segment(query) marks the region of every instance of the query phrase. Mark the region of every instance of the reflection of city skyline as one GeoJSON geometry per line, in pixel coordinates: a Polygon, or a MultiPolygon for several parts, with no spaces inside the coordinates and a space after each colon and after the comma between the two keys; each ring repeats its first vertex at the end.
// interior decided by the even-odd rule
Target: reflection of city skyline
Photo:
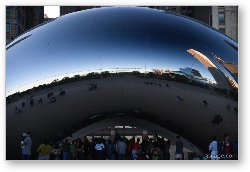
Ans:
{"type": "MultiPolygon", "coordinates": [[[[213,79],[208,77],[208,75],[207,74],[205,78],[202,74],[203,73],[204,75],[204,68],[201,74],[200,70],[196,67],[200,67],[197,63],[197,61],[193,61],[191,65],[190,63],[191,68],[187,66],[186,67],[184,66],[182,67],[171,65],[175,68],[156,69],[152,68],[152,64],[146,63],[140,65],[145,67],[117,67],[105,68],[102,62],[98,65],[101,66],[99,68],[97,64],[96,66],[95,64],[96,68],[83,70],[80,70],[69,72],[60,73],[54,71],[59,71],[57,69],[53,71],[56,72],[50,76],[31,81],[22,85],[17,86],[16,88],[12,88],[11,90],[7,90],[7,95],[10,95],[16,92],[21,92],[34,87],[41,85],[50,83],[55,80],[60,80],[64,78],[65,77],[72,77],[75,75],[86,75],[89,73],[94,72],[101,73],[99,72],[109,71],[110,73],[129,72],[137,71],[141,73],[156,72],[157,74],[166,73],[176,73],[181,72],[187,74],[191,74],[193,73],[195,75],[189,75],[189,79],[197,79],[202,81],[203,82],[216,83],[214,79],[215,74],[214,76],[212,73],[212,69],[209,70],[211,75],[213,79]],[[186,72],[182,71],[182,69],[186,69],[185,68],[191,71],[187,72],[186,70],[186,72]],[[196,69],[192,67],[195,63],[196,69]]],[[[213,63],[207,58],[206,57],[207,62],[203,63],[208,67],[211,66],[217,68],[214,63],[213,63]]],[[[114,64],[110,66],[115,66],[114,64]]],[[[218,77],[217,80],[218,82],[218,77]]]]}
{"type": "Polygon", "coordinates": [[[176,66],[176,68],[166,69],[154,69],[149,67],[147,67],[151,65],[146,65],[143,67],[138,67],[140,68],[132,67],[115,67],[107,68],[101,67],[93,69],[80,70],[69,72],[62,73],[58,74],[54,73],[56,74],[46,77],[31,81],[22,85],[17,86],[17,87],[7,91],[6,96],[10,95],[16,92],[22,92],[31,88],[39,86],[39,85],[48,84],[54,81],[55,80],[60,80],[66,77],[72,77],[76,75],[84,76],[90,73],[98,73],[105,72],[107,71],[111,73],[128,72],[132,72],[137,71],[141,73],[146,73],[153,72],[157,74],[171,73],[174,74],[182,74],[180,73],[190,74],[187,72],[181,71],[181,69],[185,69],[191,70],[191,75],[193,72],[193,76],[189,75],[188,78],[191,79],[199,80],[203,82],[207,82],[214,83],[213,80],[203,77],[198,69],[196,69],[188,67],[181,67],[176,66]],[[189,77],[191,76],[192,78],[189,77]]]}
{"type": "Polygon", "coordinates": [[[183,67],[185,68],[179,68],[179,70],[165,69],[153,69],[154,73],[161,75],[164,74],[173,74],[182,75],[188,78],[188,79],[196,81],[207,84],[212,84],[214,83],[210,80],[204,77],[202,77],[201,72],[200,74],[199,70],[193,68],[187,67],[183,67]]]}
{"type": "MultiPolygon", "coordinates": [[[[33,88],[38,87],[45,84],[50,84],[56,81],[57,82],[62,80],[66,78],[72,78],[76,76],[77,75],[82,76],[86,76],[91,73],[100,74],[107,72],[111,74],[128,73],[138,72],[142,74],[153,73],[158,74],[156,75],[169,74],[178,74],[176,75],[185,74],[183,73],[188,74],[188,72],[185,73],[185,72],[177,70],[171,69],[156,69],[138,68],[130,67],[132,68],[126,67],[115,67],[117,68],[112,68],[106,69],[108,68],[101,69],[103,68],[98,69],[88,70],[84,70],[80,71],[63,73],[58,75],[54,75],[50,77],[39,79],[41,80],[36,80],[32,82],[21,85],[16,88],[11,90],[7,90],[6,95],[7,96],[11,95],[15,93],[20,92],[20,93],[33,88]]],[[[179,69],[186,69],[190,70],[194,77],[190,78],[191,74],[190,76],[186,78],[198,80],[202,81],[202,80],[207,82],[207,78],[203,78],[198,70],[189,68],[190,67],[187,67],[179,69]]]]}

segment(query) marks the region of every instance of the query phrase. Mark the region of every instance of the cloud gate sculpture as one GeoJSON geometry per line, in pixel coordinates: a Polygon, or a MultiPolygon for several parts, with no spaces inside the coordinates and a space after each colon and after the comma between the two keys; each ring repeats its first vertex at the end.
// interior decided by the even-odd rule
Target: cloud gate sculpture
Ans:
{"type": "Polygon", "coordinates": [[[7,159],[19,159],[20,149],[20,135],[27,130],[32,133],[33,147],[37,146],[45,139],[52,140],[67,127],[74,128],[74,132],[97,121],[124,114],[152,122],[173,133],[180,136],[187,141],[185,146],[194,148],[197,152],[206,153],[211,136],[223,137],[224,133],[230,133],[232,140],[238,140],[238,44],[228,37],[202,23],[186,17],[147,8],[131,7],[106,7],[72,13],[49,21],[23,34],[6,46],[6,136],[7,144],[6,149],[7,159]]]}

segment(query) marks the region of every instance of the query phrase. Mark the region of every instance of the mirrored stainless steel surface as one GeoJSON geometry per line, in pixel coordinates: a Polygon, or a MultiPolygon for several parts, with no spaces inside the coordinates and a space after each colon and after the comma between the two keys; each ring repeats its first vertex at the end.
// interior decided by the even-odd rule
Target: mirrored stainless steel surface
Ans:
{"type": "Polygon", "coordinates": [[[21,92],[38,85],[47,84],[57,79],[60,80],[65,77],[71,77],[78,74],[83,75],[93,72],[99,73],[106,71],[113,73],[120,72],[128,72],[137,71],[141,73],[157,72],[164,73],[170,73],[181,75],[195,82],[214,86],[223,89],[231,89],[230,81],[237,83],[238,79],[237,74],[238,55],[236,43],[224,35],[200,23],[182,16],[178,16],[170,13],[144,8],[137,8],[116,7],[112,8],[105,8],[82,11],[60,17],[51,22],[42,25],[22,35],[8,45],[7,50],[6,92],[7,96],[17,92],[21,92]],[[197,58],[189,51],[191,49],[198,53],[203,54],[202,59],[197,58]],[[212,64],[210,70],[206,63],[212,64]]]}
{"type": "Polygon", "coordinates": [[[147,8],[131,7],[106,7],[72,13],[58,18],[33,29],[18,37],[6,47],[6,79],[7,123],[7,159],[17,159],[18,146],[18,136],[25,130],[29,130],[34,133],[34,145],[39,144],[44,137],[52,139],[60,132],[69,126],[79,129],[98,120],[110,118],[110,115],[122,113],[144,119],[155,123],[181,136],[189,141],[186,146],[201,150],[206,152],[209,139],[214,135],[222,136],[226,132],[230,132],[233,139],[237,140],[238,134],[238,109],[237,105],[238,83],[238,46],[236,42],[212,28],[204,24],[186,17],[147,8]]]}

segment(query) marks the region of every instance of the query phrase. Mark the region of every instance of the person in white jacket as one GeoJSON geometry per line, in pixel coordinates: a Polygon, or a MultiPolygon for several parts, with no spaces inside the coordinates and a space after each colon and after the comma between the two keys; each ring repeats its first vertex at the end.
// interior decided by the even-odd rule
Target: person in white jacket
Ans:
{"type": "Polygon", "coordinates": [[[218,149],[217,140],[215,136],[212,138],[212,141],[209,146],[209,150],[211,153],[211,160],[217,160],[218,158],[218,149]]]}
{"type": "Polygon", "coordinates": [[[31,158],[31,151],[32,141],[30,132],[26,132],[28,133],[23,133],[24,140],[22,142],[22,147],[21,145],[22,153],[22,159],[25,160],[30,160],[31,158]]]}

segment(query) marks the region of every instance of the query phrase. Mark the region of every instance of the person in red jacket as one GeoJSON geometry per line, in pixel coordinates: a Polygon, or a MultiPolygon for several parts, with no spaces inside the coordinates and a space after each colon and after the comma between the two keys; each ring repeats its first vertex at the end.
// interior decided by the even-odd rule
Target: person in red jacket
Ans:
{"type": "Polygon", "coordinates": [[[227,160],[232,159],[233,151],[233,146],[230,140],[231,136],[229,133],[226,133],[224,136],[224,140],[222,146],[223,157],[221,158],[227,160]]]}

